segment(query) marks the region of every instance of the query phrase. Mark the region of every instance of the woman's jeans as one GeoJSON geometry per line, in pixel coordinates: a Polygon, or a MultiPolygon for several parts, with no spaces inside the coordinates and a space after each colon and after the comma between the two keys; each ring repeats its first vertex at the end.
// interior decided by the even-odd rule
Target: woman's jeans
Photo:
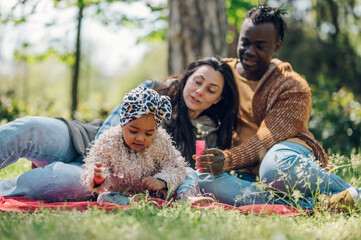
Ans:
{"type": "MultiPolygon", "coordinates": [[[[0,195],[7,197],[25,197],[44,200],[50,202],[70,200],[77,201],[89,200],[94,198],[93,194],[79,181],[82,173],[83,157],[76,150],[71,140],[67,126],[63,121],[57,119],[44,117],[27,117],[17,119],[4,125],[0,126],[0,167],[1,169],[15,162],[20,158],[26,158],[34,163],[38,168],[33,169],[8,180],[0,180],[0,195]]],[[[184,182],[177,190],[178,194],[189,189],[195,189],[197,184],[198,178],[197,174],[192,169],[188,169],[186,178],[184,182]]],[[[119,123],[118,106],[107,119],[97,135],[96,138],[104,131],[112,125],[119,123]]]]}
{"type": "Polygon", "coordinates": [[[221,202],[232,205],[240,206],[244,205],[269,203],[295,206],[299,206],[305,209],[312,209],[315,203],[314,196],[318,193],[328,195],[338,193],[350,187],[350,185],[334,174],[328,172],[317,164],[311,151],[299,144],[290,142],[283,142],[274,145],[267,153],[263,159],[260,166],[259,175],[260,181],[249,175],[235,170],[235,174],[223,173],[217,176],[213,176],[207,173],[199,173],[199,184],[202,191],[214,193],[215,197],[221,202]]]}
{"type": "Polygon", "coordinates": [[[58,119],[43,117],[28,117],[17,119],[4,125],[0,126],[0,167],[3,168],[15,162],[20,158],[26,158],[34,163],[38,168],[30,170],[16,177],[6,180],[0,180],[0,195],[7,197],[25,197],[45,200],[51,202],[69,200],[88,200],[92,198],[92,194],[87,189],[80,181],[80,177],[82,173],[82,161],[83,157],[76,151],[70,137],[68,129],[65,123],[58,119]]]}

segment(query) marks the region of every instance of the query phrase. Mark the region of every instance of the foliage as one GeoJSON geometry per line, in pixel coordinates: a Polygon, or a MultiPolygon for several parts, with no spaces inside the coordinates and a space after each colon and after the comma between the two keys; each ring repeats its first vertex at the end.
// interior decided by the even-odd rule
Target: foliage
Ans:
{"type": "MultiPolygon", "coordinates": [[[[82,7],[90,9],[83,14],[88,18],[95,18],[106,26],[113,27],[113,26],[118,27],[126,24],[129,27],[140,27],[140,23],[145,22],[145,19],[128,16],[123,12],[120,4],[128,4],[140,1],[138,0],[64,0],[42,1],[28,0],[26,1],[19,1],[15,2],[8,13],[0,13],[1,24],[13,24],[17,26],[20,24],[28,22],[35,15],[41,13],[50,6],[55,7],[58,11],[62,11],[82,7]]],[[[46,60],[46,58],[56,56],[70,66],[74,65],[75,59],[74,54],[75,50],[75,46],[71,47],[64,45],[69,44],[66,38],[70,30],[68,26],[65,31],[66,31],[63,39],[59,39],[60,36],[52,37],[52,34],[48,34],[45,38],[47,48],[42,49],[45,51],[34,53],[33,48],[37,47],[27,39],[24,39],[24,41],[15,53],[16,59],[23,60],[31,64],[37,62],[46,60]]],[[[65,25],[63,21],[59,23],[57,19],[48,19],[44,21],[44,25],[49,33],[53,32],[51,28],[56,28],[60,25],[65,25]]],[[[74,21],[70,22],[73,28],[76,24],[75,18],[74,17],[74,21]]],[[[69,26],[69,21],[65,23],[69,26]]]]}
{"type": "Polygon", "coordinates": [[[0,125],[6,123],[26,114],[27,113],[24,107],[14,96],[15,95],[14,91],[10,90],[9,90],[5,92],[0,91],[0,125]]]}
{"type": "Polygon", "coordinates": [[[239,30],[248,10],[255,6],[256,6],[259,1],[255,0],[250,1],[240,0],[225,0],[225,4],[227,11],[227,20],[229,27],[226,37],[226,40],[229,46],[229,57],[237,57],[237,50],[236,52],[238,42],[239,30]]]}
{"type": "Polygon", "coordinates": [[[347,39],[344,39],[342,43],[337,44],[333,44],[316,37],[316,39],[303,24],[303,27],[293,27],[286,35],[285,40],[279,53],[279,57],[283,60],[291,63],[295,70],[305,75],[309,83],[313,84],[316,87],[323,87],[323,89],[331,92],[336,91],[343,87],[347,87],[355,93],[361,92],[361,85],[359,80],[361,77],[361,56],[357,54],[357,50],[351,46],[347,39]]]}
{"type": "MultiPolygon", "coordinates": [[[[58,10],[64,10],[70,8],[76,9],[77,15],[76,20],[70,25],[77,25],[76,32],[76,40],[74,46],[69,48],[67,44],[66,34],[59,37],[53,38],[50,33],[44,38],[48,41],[45,45],[45,50],[37,52],[35,47],[25,39],[20,48],[18,48],[14,55],[17,60],[21,60],[29,64],[39,61],[44,61],[46,58],[56,56],[65,63],[72,67],[72,71],[71,98],[72,100],[70,105],[71,117],[75,118],[76,112],[78,105],[78,90],[80,70],[82,64],[83,53],[81,45],[81,26],[85,15],[90,15],[99,19],[104,25],[108,26],[113,24],[117,26],[121,25],[136,26],[140,20],[133,18],[127,16],[119,5],[120,4],[137,2],[137,0],[129,1],[131,0],[55,0],[52,2],[28,0],[15,2],[7,14],[0,13],[1,21],[4,24],[10,24],[19,25],[26,22],[34,15],[40,13],[42,9],[50,6],[58,10]],[[93,11],[84,11],[89,8],[93,9],[93,11]]],[[[48,28],[64,26],[64,23],[57,23],[58,19],[45,20],[44,26],[48,28]]],[[[66,31],[75,31],[69,29],[66,31]]]]}
{"type": "MultiPolygon", "coordinates": [[[[0,107],[0,125],[16,118],[26,115],[33,115],[53,117],[69,117],[69,111],[67,107],[68,101],[68,81],[64,81],[63,77],[69,74],[69,68],[65,65],[55,59],[49,58],[46,62],[31,64],[28,69],[32,74],[27,77],[27,86],[16,87],[20,84],[16,79],[8,79],[0,74],[0,82],[9,83],[13,80],[13,84],[5,84],[1,90],[0,95],[1,102],[0,107]],[[52,71],[46,75],[43,74],[52,68],[52,71]],[[12,117],[4,112],[8,110],[12,117]],[[18,112],[13,109],[20,109],[18,112]],[[41,92],[41,94],[36,93],[41,92]]],[[[83,71],[87,73],[80,81],[80,88],[84,90],[80,94],[80,100],[78,110],[76,113],[76,119],[88,122],[96,119],[100,119],[104,120],[113,109],[122,99],[124,94],[144,81],[151,78],[160,80],[164,80],[167,76],[166,69],[166,53],[167,45],[163,43],[164,44],[154,45],[154,48],[146,54],[138,66],[131,69],[125,75],[107,80],[104,76],[102,81],[97,80],[103,76],[97,76],[98,71],[93,67],[87,67],[88,62],[85,58],[83,62],[83,71]]],[[[14,66],[19,70],[22,66],[14,66]]]]}
{"type": "Polygon", "coordinates": [[[329,159],[330,163],[334,166],[333,169],[337,175],[341,177],[346,180],[346,182],[350,183],[351,185],[360,187],[361,177],[361,154],[359,153],[355,154],[353,153],[348,157],[344,156],[346,155],[336,154],[332,154],[329,159]]]}
{"type": "Polygon", "coordinates": [[[162,80],[166,79],[167,75],[166,63],[167,59],[167,52],[166,54],[167,45],[163,42],[160,44],[154,45],[153,49],[148,52],[144,57],[142,61],[136,66],[128,71],[126,75],[118,77],[109,84],[113,87],[107,91],[106,98],[107,102],[114,107],[119,104],[123,97],[126,92],[137,86],[144,81],[148,79],[153,79],[162,80]]]}
{"type": "Polygon", "coordinates": [[[346,87],[357,94],[361,91],[361,84],[359,80],[361,77],[361,61],[360,36],[359,38],[360,26],[359,21],[361,14],[359,10],[360,0],[343,1],[339,2],[326,0],[318,1],[311,1],[311,7],[303,9],[297,8],[291,4],[298,1],[291,1],[287,4],[289,12],[287,21],[289,28],[282,46],[280,50],[279,57],[283,60],[291,62],[295,70],[305,75],[307,80],[316,87],[320,87],[331,92],[338,91],[341,87],[346,87]],[[328,80],[322,87],[320,81],[328,80]]]}
{"type": "Polygon", "coordinates": [[[241,0],[243,1],[235,0],[226,0],[225,4],[227,11],[228,19],[228,23],[235,26],[239,29],[245,17],[248,10],[257,5],[258,1],[252,0],[254,1],[249,1],[241,0]]]}
{"type": "Polygon", "coordinates": [[[18,176],[18,175],[27,171],[31,169],[31,162],[24,158],[21,158],[16,162],[0,170],[0,179],[9,179],[18,176]]]}
{"type": "Polygon", "coordinates": [[[361,104],[355,98],[354,94],[342,87],[339,91],[330,94],[327,90],[325,91],[321,88],[314,88],[313,101],[313,111],[309,125],[311,132],[314,134],[315,138],[321,142],[326,150],[333,153],[349,154],[356,151],[360,153],[361,135],[361,104]]]}

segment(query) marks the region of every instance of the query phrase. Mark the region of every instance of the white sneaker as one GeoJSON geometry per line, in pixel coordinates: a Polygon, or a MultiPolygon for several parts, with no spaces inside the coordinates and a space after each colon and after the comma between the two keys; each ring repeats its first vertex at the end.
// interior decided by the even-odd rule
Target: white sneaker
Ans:
{"type": "Polygon", "coordinates": [[[188,197],[188,202],[192,205],[198,205],[209,204],[215,202],[215,199],[211,198],[212,197],[198,196],[194,196],[192,197],[188,197]]]}
{"type": "Polygon", "coordinates": [[[351,209],[356,209],[360,207],[361,206],[361,202],[359,192],[356,188],[352,187],[349,188],[339,193],[332,195],[330,199],[330,208],[338,212],[342,212],[347,211],[351,209]]]}
{"type": "Polygon", "coordinates": [[[198,193],[192,189],[188,189],[180,194],[177,198],[177,202],[183,204],[189,203],[193,205],[193,204],[197,205],[198,204],[208,204],[216,201],[215,200],[215,199],[211,197],[200,195],[202,194],[198,193]]]}

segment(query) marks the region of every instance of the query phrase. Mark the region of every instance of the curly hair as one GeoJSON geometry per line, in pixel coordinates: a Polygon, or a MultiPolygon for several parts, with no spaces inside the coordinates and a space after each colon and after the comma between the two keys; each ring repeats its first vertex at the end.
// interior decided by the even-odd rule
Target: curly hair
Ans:
{"type": "Polygon", "coordinates": [[[277,8],[272,8],[274,7],[267,6],[265,2],[262,3],[260,2],[257,7],[255,7],[248,11],[246,18],[248,18],[252,20],[252,21],[255,25],[263,23],[272,23],[274,26],[277,33],[278,39],[276,40],[283,41],[284,36],[284,33],[287,29],[287,25],[282,16],[288,13],[285,9],[281,9],[281,6],[277,8]]]}

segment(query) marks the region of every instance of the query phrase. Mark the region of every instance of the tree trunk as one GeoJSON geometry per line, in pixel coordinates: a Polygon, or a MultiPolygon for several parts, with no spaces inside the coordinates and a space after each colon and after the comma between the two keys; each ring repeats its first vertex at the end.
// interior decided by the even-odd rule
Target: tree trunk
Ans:
{"type": "Polygon", "coordinates": [[[169,51],[168,62],[168,75],[181,73],[189,63],[200,57],[206,57],[213,56],[226,57],[228,54],[228,47],[226,41],[226,35],[228,27],[227,22],[227,18],[225,4],[225,0],[169,0],[169,19],[168,42],[169,51]]]}
{"type": "Polygon", "coordinates": [[[76,47],[75,58],[75,62],[73,68],[72,90],[71,94],[72,98],[71,111],[71,118],[75,120],[75,114],[77,109],[78,101],[78,89],[79,75],[81,52],[81,46],[80,42],[81,34],[81,26],[82,22],[84,5],[80,5],[79,8],[78,16],[77,23],[78,21],[77,30],[76,47]]]}

